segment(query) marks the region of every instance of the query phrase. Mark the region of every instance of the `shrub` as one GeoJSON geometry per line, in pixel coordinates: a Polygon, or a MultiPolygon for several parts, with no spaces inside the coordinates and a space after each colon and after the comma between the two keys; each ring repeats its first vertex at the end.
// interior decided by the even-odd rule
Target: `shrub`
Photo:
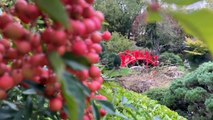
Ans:
{"type": "MultiPolygon", "coordinates": [[[[125,115],[128,119],[143,120],[151,120],[155,119],[170,120],[170,119],[175,120],[184,120],[186,119],[180,116],[175,112],[162,105],[158,104],[158,102],[150,99],[144,95],[129,91],[123,88],[116,83],[114,82],[108,82],[103,85],[103,89],[101,91],[102,94],[106,94],[109,100],[113,102],[116,108],[117,114],[121,115],[120,116],[125,115]]],[[[124,120],[123,116],[123,117],[113,116],[109,116],[109,115],[105,118],[108,120],[124,120]]]]}
{"type": "Polygon", "coordinates": [[[172,53],[165,52],[161,54],[159,58],[159,61],[164,63],[165,64],[181,65],[183,64],[183,61],[180,56],[173,53],[172,53]]]}
{"type": "Polygon", "coordinates": [[[186,46],[186,50],[184,50],[186,54],[186,58],[189,60],[192,67],[197,68],[198,66],[199,65],[203,63],[211,60],[212,59],[209,53],[208,47],[207,46],[203,41],[196,39],[186,38],[185,44],[186,46]]]}
{"type": "Polygon", "coordinates": [[[121,60],[118,54],[106,52],[104,52],[101,56],[101,61],[104,66],[105,64],[106,69],[110,69],[110,70],[114,68],[115,67],[119,67],[121,63],[121,60]]]}
{"type": "Polygon", "coordinates": [[[162,96],[166,96],[165,95],[168,90],[169,89],[163,88],[155,88],[157,89],[152,89],[144,93],[146,95],[150,98],[155,100],[159,101],[159,103],[163,104],[161,102],[163,98],[162,96]]]}
{"type": "Polygon", "coordinates": [[[112,34],[112,38],[110,42],[105,43],[106,48],[105,49],[109,52],[113,53],[117,53],[122,52],[126,50],[130,50],[133,49],[134,43],[134,42],[130,40],[126,37],[116,32],[113,32],[112,34]]]}
{"type": "Polygon", "coordinates": [[[198,68],[194,71],[188,74],[184,77],[173,82],[169,89],[166,93],[164,93],[165,96],[163,98],[159,99],[161,103],[174,110],[178,112],[182,115],[186,117],[191,120],[208,120],[213,119],[213,90],[213,64],[212,62],[208,62],[203,64],[198,68]]]}
{"type": "Polygon", "coordinates": [[[206,54],[207,52],[208,54],[208,49],[206,44],[200,40],[195,39],[195,40],[188,38],[187,37],[185,43],[187,48],[189,49],[187,50],[185,50],[185,52],[193,56],[201,56],[206,54]]]}

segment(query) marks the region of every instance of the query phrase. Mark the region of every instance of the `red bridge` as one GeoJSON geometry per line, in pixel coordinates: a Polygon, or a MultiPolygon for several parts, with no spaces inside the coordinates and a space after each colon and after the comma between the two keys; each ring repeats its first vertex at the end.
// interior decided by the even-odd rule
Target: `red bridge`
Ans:
{"type": "Polygon", "coordinates": [[[120,53],[119,55],[121,59],[121,67],[127,67],[136,65],[140,65],[145,64],[146,66],[150,65],[153,66],[157,66],[159,65],[158,56],[155,56],[151,54],[147,51],[138,51],[140,50],[131,51],[127,50],[127,51],[120,53]]]}

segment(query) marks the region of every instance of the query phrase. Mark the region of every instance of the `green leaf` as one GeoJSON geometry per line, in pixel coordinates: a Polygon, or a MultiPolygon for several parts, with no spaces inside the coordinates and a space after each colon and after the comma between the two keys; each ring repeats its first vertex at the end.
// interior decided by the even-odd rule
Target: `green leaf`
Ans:
{"type": "Polygon", "coordinates": [[[25,120],[29,120],[32,116],[33,110],[33,106],[32,99],[29,95],[29,97],[27,97],[27,100],[25,105],[26,107],[25,108],[27,109],[24,109],[24,113],[23,113],[25,117],[24,116],[25,120]]]}
{"type": "Polygon", "coordinates": [[[207,9],[203,9],[201,10],[189,13],[178,12],[176,11],[171,12],[171,14],[182,26],[186,32],[196,37],[201,40],[205,41],[210,50],[213,56],[213,29],[212,31],[213,25],[213,21],[212,23],[213,17],[213,12],[207,9]]]}
{"type": "Polygon", "coordinates": [[[63,57],[64,60],[66,64],[70,67],[75,70],[81,70],[88,69],[91,65],[88,60],[84,57],[82,57],[74,56],[74,55],[70,53],[66,53],[63,57]]]}
{"type": "Polygon", "coordinates": [[[1,108],[0,111],[1,120],[9,120],[13,119],[17,112],[18,111],[14,110],[7,106],[5,106],[1,108]]]}
{"type": "Polygon", "coordinates": [[[101,105],[104,110],[106,110],[107,113],[110,114],[114,115],[115,113],[115,108],[114,107],[109,101],[97,100],[97,102],[101,105]]]}
{"type": "Polygon", "coordinates": [[[189,5],[199,1],[202,1],[200,0],[164,0],[161,2],[165,2],[171,4],[181,5],[181,6],[185,5],[189,5]]]}
{"type": "Polygon", "coordinates": [[[86,107],[85,103],[86,97],[86,93],[83,87],[84,86],[78,83],[81,83],[76,81],[79,81],[75,79],[75,77],[68,73],[65,73],[63,77],[64,77],[64,80],[62,81],[63,85],[63,89],[65,96],[66,101],[69,101],[68,104],[67,103],[68,107],[68,108],[70,115],[70,119],[75,120],[81,120],[83,119],[84,111],[85,107],[86,107]],[[72,101],[70,102],[69,100],[70,100],[72,101]]]}
{"type": "Polygon", "coordinates": [[[23,94],[28,95],[32,95],[37,94],[35,89],[29,89],[24,91],[23,90],[23,94]]]}
{"type": "Polygon", "coordinates": [[[64,71],[65,66],[62,59],[59,55],[59,53],[58,55],[55,51],[54,53],[52,53],[48,56],[52,66],[58,77],[59,78],[61,78],[64,71]]]}
{"type": "Polygon", "coordinates": [[[94,102],[93,100],[92,103],[92,110],[95,117],[95,120],[100,120],[100,114],[98,108],[94,102]]]}
{"type": "Polygon", "coordinates": [[[38,6],[41,10],[42,10],[54,20],[62,24],[62,26],[63,24],[65,28],[68,28],[69,26],[69,19],[65,9],[63,5],[60,1],[61,0],[33,0],[38,6]]]}
{"type": "Polygon", "coordinates": [[[66,92],[65,91],[65,86],[66,85],[62,84],[62,88],[64,97],[65,98],[68,109],[69,114],[68,112],[68,114],[70,119],[74,120],[78,120],[78,115],[77,117],[78,111],[78,107],[77,102],[76,102],[74,97],[66,92]]]}
{"type": "Polygon", "coordinates": [[[16,105],[15,104],[8,101],[3,101],[3,103],[7,105],[13,110],[18,111],[18,109],[16,105]]]}

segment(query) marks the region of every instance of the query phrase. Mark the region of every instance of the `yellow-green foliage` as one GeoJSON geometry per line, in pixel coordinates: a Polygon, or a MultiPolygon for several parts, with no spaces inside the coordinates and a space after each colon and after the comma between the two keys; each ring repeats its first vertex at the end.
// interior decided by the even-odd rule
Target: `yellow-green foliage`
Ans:
{"type": "Polygon", "coordinates": [[[186,42],[185,40],[186,47],[190,50],[185,50],[185,52],[191,55],[197,55],[201,56],[206,54],[208,51],[207,45],[202,41],[197,39],[186,38],[186,42]]]}
{"type": "Polygon", "coordinates": [[[106,43],[106,47],[107,51],[113,53],[117,53],[122,52],[126,50],[130,50],[133,49],[134,44],[135,43],[124,36],[116,32],[113,32],[112,35],[112,39],[110,40],[111,41],[106,43]]]}
{"type": "MultiPolygon", "coordinates": [[[[110,102],[111,101],[113,103],[116,109],[116,112],[122,114],[127,117],[127,120],[155,120],[153,119],[160,120],[187,120],[175,112],[171,110],[165,106],[158,104],[158,102],[147,97],[147,96],[130,91],[123,88],[121,86],[114,82],[108,82],[103,85],[103,89],[101,91],[102,94],[107,96],[110,102]]],[[[108,116],[107,115],[106,120],[125,120],[124,118],[116,116],[108,116]]]]}

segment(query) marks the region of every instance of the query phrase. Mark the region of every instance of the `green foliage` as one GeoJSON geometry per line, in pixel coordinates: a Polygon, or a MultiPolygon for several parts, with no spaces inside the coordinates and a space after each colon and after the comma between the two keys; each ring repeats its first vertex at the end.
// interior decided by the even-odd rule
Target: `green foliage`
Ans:
{"type": "Polygon", "coordinates": [[[180,56],[173,53],[166,52],[162,53],[159,57],[159,61],[162,62],[164,63],[162,64],[166,64],[179,65],[183,65],[183,61],[180,56]]]}
{"type": "MultiPolygon", "coordinates": [[[[103,85],[103,90],[102,88],[101,93],[107,95],[108,99],[113,102],[116,108],[116,112],[119,114],[121,114],[125,115],[128,119],[139,120],[151,120],[155,119],[170,120],[184,120],[186,119],[182,117],[177,114],[177,113],[170,110],[166,107],[157,103],[157,101],[152,100],[145,96],[141,94],[136,93],[131,91],[129,91],[123,88],[116,83],[112,82],[108,82],[103,85]]],[[[106,120],[124,120],[124,118],[112,116],[107,115],[106,120]]]]}
{"type": "Polygon", "coordinates": [[[16,0],[8,0],[10,1],[6,0],[1,0],[0,5],[1,8],[2,6],[3,10],[7,10],[7,9],[12,7],[14,4],[16,0]]]}
{"type": "Polygon", "coordinates": [[[96,0],[95,8],[98,10],[103,12],[104,13],[106,22],[110,24],[107,27],[107,29],[111,32],[115,32],[115,31],[120,33],[123,35],[128,35],[129,31],[130,33],[131,26],[135,16],[137,15],[140,10],[143,4],[142,3],[140,0],[130,0],[132,1],[126,0],[96,0]]]}
{"type": "MultiPolygon", "coordinates": [[[[209,120],[213,118],[212,108],[213,94],[213,64],[212,62],[208,62],[203,64],[198,68],[194,71],[188,74],[184,77],[180,79],[174,81],[167,92],[165,93],[163,98],[156,100],[160,100],[160,104],[161,103],[178,112],[189,119],[194,120],[209,120]]],[[[154,97],[151,98],[155,99],[154,97]]]]}
{"type": "Polygon", "coordinates": [[[69,21],[68,14],[67,14],[65,9],[62,3],[58,0],[33,0],[38,6],[39,8],[49,15],[49,17],[50,17],[54,20],[62,24],[62,26],[63,24],[65,28],[68,28],[69,26],[69,21]],[[48,4],[48,8],[47,6],[48,4]]]}
{"type": "Polygon", "coordinates": [[[131,41],[124,36],[116,32],[113,32],[112,34],[112,38],[109,42],[105,43],[105,48],[107,51],[108,52],[114,53],[118,53],[122,52],[126,50],[130,50],[133,49],[134,43],[135,42],[131,41]]]}
{"type": "Polygon", "coordinates": [[[54,113],[49,111],[48,102],[48,100],[43,97],[39,95],[37,95],[36,91],[32,89],[29,89],[24,91],[24,89],[18,86],[13,89],[9,91],[7,101],[0,101],[0,112],[1,120],[31,120],[29,119],[38,120],[58,120],[60,119],[60,115],[58,113],[54,113]]]}
{"type": "Polygon", "coordinates": [[[197,40],[195,38],[195,40],[188,38],[186,38],[185,45],[186,43],[186,47],[190,50],[185,50],[185,52],[191,55],[197,56],[195,55],[201,56],[206,55],[204,54],[208,53],[208,49],[206,45],[203,41],[197,40]]]}
{"type": "Polygon", "coordinates": [[[172,17],[167,16],[161,21],[163,22],[154,23],[144,24],[143,23],[141,27],[139,27],[139,31],[146,31],[143,33],[136,37],[137,44],[136,45],[154,50],[159,54],[167,51],[168,52],[173,52],[178,53],[182,52],[183,48],[184,34],[182,30],[175,21],[170,18],[172,17]]]}
{"type": "Polygon", "coordinates": [[[199,65],[203,63],[211,60],[211,58],[208,47],[207,46],[203,41],[196,39],[186,38],[185,45],[186,45],[186,49],[184,50],[186,54],[186,57],[189,61],[191,66],[196,68],[199,65]]]}
{"type": "Polygon", "coordinates": [[[154,89],[152,89],[148,91],[147,90],[144,94],[148,96],[149,98],[159,101],[160,104],[163,98],[162,96],[165,96],[166,92],[168,89],[158,88],[154,89]]]}
{"type": "Polygon", "coordinates": [[[213,27],[212,18],[213,20],[213,12],[210,10],[206,9],[202,9],[197,11],[196,11],[189,13],[191,14],[181,11],[183,12],[172,11],[171,14],[182,26],[186,32],[196,37],[201,40],[205,41],[207,45],[213,54],[213,45],[212,47],[213,42],[212,40],[213,36],[213,32],[211,28],[213,27]],[[204,27],[205,26],[207,27],[204,27]]]}
{"type": "Polygon", "coordinates": [[[112,70],[104,70],[102,71],[105,77],[106,76],[108,78],[114,78],[123,76],[127,76],[131,74],[132,74],[132,70],[129,68],[120,68],[122,69],[112,70]]]}
{"type": "Polygon", "coordinates": [[[186,0],[188,1],[184,0],[164,0],[162,1],[170,4],[183,5],[189,5],[199,1],[201,0],[186,0]]]}

